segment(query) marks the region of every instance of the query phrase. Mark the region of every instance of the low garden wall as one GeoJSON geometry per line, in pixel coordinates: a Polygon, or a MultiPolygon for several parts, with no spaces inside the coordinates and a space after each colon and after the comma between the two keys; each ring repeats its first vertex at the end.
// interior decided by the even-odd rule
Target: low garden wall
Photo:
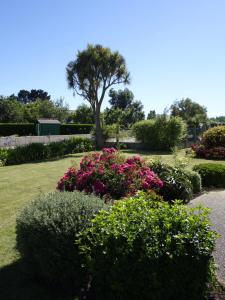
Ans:
{"type": "Polygon", "coordinates": [[[16,136],[0,137],[0,148],[9,148],[13,147],[26,145],[34,143],[38,143],[47,144],[51,142],[56,142],[70,139],[74,137],[78,137],[91,138],[91,135],[89,134],[75,134],[71,135],[60,135],[40,136],[22,136],[20,137],[16,136]]]}

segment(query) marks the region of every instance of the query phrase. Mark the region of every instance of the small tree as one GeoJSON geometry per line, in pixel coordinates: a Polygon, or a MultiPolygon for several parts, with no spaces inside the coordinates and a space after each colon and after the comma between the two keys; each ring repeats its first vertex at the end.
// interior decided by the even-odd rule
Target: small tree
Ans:
{"type": "Polygon", "coordinates": [[[101,127],[100,114],[101,106],[105,96],[106,91],[113,85],[122,83],[124,84],[128,84],[130,80],[126,65],[125,60],[117,51],[113,52],[111,50],[100,45],[93,45],[89,44],[86,49],[82,51],[78,51],[77,58],[69,63],[66,70],[67,72],[67,79],[69,87],[76,93],[89,102],[94,113],[96,130],[96,146],[99,148],[103,147],[104,142],[101,127]]]}

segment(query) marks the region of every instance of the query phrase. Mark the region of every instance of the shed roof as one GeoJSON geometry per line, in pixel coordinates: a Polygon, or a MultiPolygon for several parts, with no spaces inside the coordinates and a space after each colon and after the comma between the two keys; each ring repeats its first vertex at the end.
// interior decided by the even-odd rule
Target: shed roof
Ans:
{"type": "Polygon", "coordinates": [[[37,122],[40,124],[61,124],[59,123],[61,122],[56,119],[37,119],[37,122]]]}

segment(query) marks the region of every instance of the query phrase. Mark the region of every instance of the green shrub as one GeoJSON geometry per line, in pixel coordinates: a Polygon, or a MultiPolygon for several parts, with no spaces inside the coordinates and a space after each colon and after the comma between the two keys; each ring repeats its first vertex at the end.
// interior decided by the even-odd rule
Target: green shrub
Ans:
{"type": "Polygon", "coordinates": [[[141,121],[134,124],[132,130],[137,140],[141,141],[149,150],[153,150],[170,151],[174,147],[180,144],[184,137],[186,133],[186,124],[181,118],[177,117],[172,117],[168,118],[165,116],[161,116],[154,119],[141,121]]]}
{"type": "Polygon", "coordinates": [[[60,127],[60,132],[62,135],[77,134],[89,134],[91,131],[93,127],[93,124],[61,124],[60,127]]]}
{"type": "Polygon", "coordinates": [[[65,154],[77,153],[84,152],[92,151],[93,149],[93,143],[90,139],[79,137],[75,137],[64,141],[65,149],[65,154]]]}
{"type": "Polygon", "coordinates": [[[43,160],[49,157],[49,153],[48,149],[44,144],[40,143],[33,143],[28,145],[20,146],[15,147],[17,148],[12,149],[8,149],[8,156],[6,164],[9,165],[23,163],[43,160]]]}
{"type": "Polygon", "coordinates": [[[49,159],[53,159],[58,157],[62,157],[64,155],[72,153],[87,152],[93,150],[93,145],[92,141],[86,138],[76,137],[78,138],[73,138],[68,140],[56,142],[52,142],[46,145],[39,143],[34,143],[22,146],[19,146],[13,149],[7,149],[0,148],[0,159],[4,164],[8,165],[17,164],[35,161],[39,161],[49,159]]]}
{"type": "Polygon", "coordinates": [[[193,189],[192,182],[185,172],[183,171],[179,168],[168,165],[159,161],[156,161],[149,163],[149,166],[153,172],[155,172],[163,182],[163,187],[159,190],[159,194],[162,195],[165,200],[170,202],[171,201],[178,199],[187,202],[191,200],[193,196],[193,189]]]}
{"type": "Polygon", "coordinates": [[[202,139],[202,143],[207,149],[217,147],[225,147],[225,126],[219,126],[211,128],[204,132],[202,139]]]}
{"type": "Polygon", "coordinates": [[[195,300],[206,299],[208,286],[212,282],[214,272],[212,255],[215,245],[216,233],[210,230],[207,209],[201,208],[192,208],[176,203],[172,206],[164,202],[157,202],[136,198],[123,201],[119,201],[111,207],[109,211],[100,212],[92,222],[93,226],[82,232],[77,242],[82,253],[86,259],[86,263],[92,278],[90,294],[90,299],[151,299],[155,300],[162,299],[170,299],[195,300]]]}
{"type": "Polygon", "coordinates": [[[0,136],[4,136],[17,135],[21,136],[36,135],[36,128],[34,123],[0,123],[0,136]]]}
{"type": "Polygon", "coordinates": [[[201,192],[202,190],[202,183],[201,176],[197,172],[189,170],[185,170],[184,172],[188,177],[192,184],[193,189],[193,193],[196,194],[201,192]]]}
{"type": "Polygon", "coordinates": [[[194,166],[193,170],[199,173],[202,179],[202,185],[205,187],[212,187],[225,188],[225,166],[221,164],[207,163],[203,163],[205,164],[201,164],[194,166]]]}
{"type": "Polygon", "coordinates": [[[86,275],[85,270],[82,266],[82,260],[78,252],[77,246],[74,242],[78,233],[87,228],[90,224],[90,219],[101,209],[105,207],[102,200],[94,196],[89,196],[81,192],[65,193],[56,192],[47,195],[43,195],[38,199],[24,208],[17,219],[16,231],[17,233],[17,247],[27,268],[32,275],[42,280],[51,285],[59,285],[60,287],[69,288],[73,287],[78,291],[86,279],[86,275]]]}
{"type": "Polygon", "coordinates": [[[9,152],[7,149],[1,148],[0,149],[0,166],[4,166],[6,163],[8,158],[9,152]]]}

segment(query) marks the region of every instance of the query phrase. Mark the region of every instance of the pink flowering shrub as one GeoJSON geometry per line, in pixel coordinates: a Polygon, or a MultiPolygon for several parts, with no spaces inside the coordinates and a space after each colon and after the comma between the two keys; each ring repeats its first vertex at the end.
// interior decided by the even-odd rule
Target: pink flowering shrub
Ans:
{"type": "Polygon", "coordinates": [[[216,147],[208,148],[201,144],[202,145],[192,145],[192,149],[195,153],[196,157],[208,159],[223,160],[225,159],[225,147],[219,146],[221,147],[216,147]]]}
{"type": "Polygon", "coordinates": [[[160,179],[145,163],[139,156],[133,156],[135,157],[124,159],[115,148],[104,148],[101,153],[92,153],[83,157],[79,169],[71,168],[65,173],[58,183],[57,189],[60,191],[72,191],[77,190],[84,191],[88,193],[93,193],[102,197],[108,198],[119,199],[126,196],[133,195],[139,190],[156,190],[162,187],[163,183],[160,179]]]}

